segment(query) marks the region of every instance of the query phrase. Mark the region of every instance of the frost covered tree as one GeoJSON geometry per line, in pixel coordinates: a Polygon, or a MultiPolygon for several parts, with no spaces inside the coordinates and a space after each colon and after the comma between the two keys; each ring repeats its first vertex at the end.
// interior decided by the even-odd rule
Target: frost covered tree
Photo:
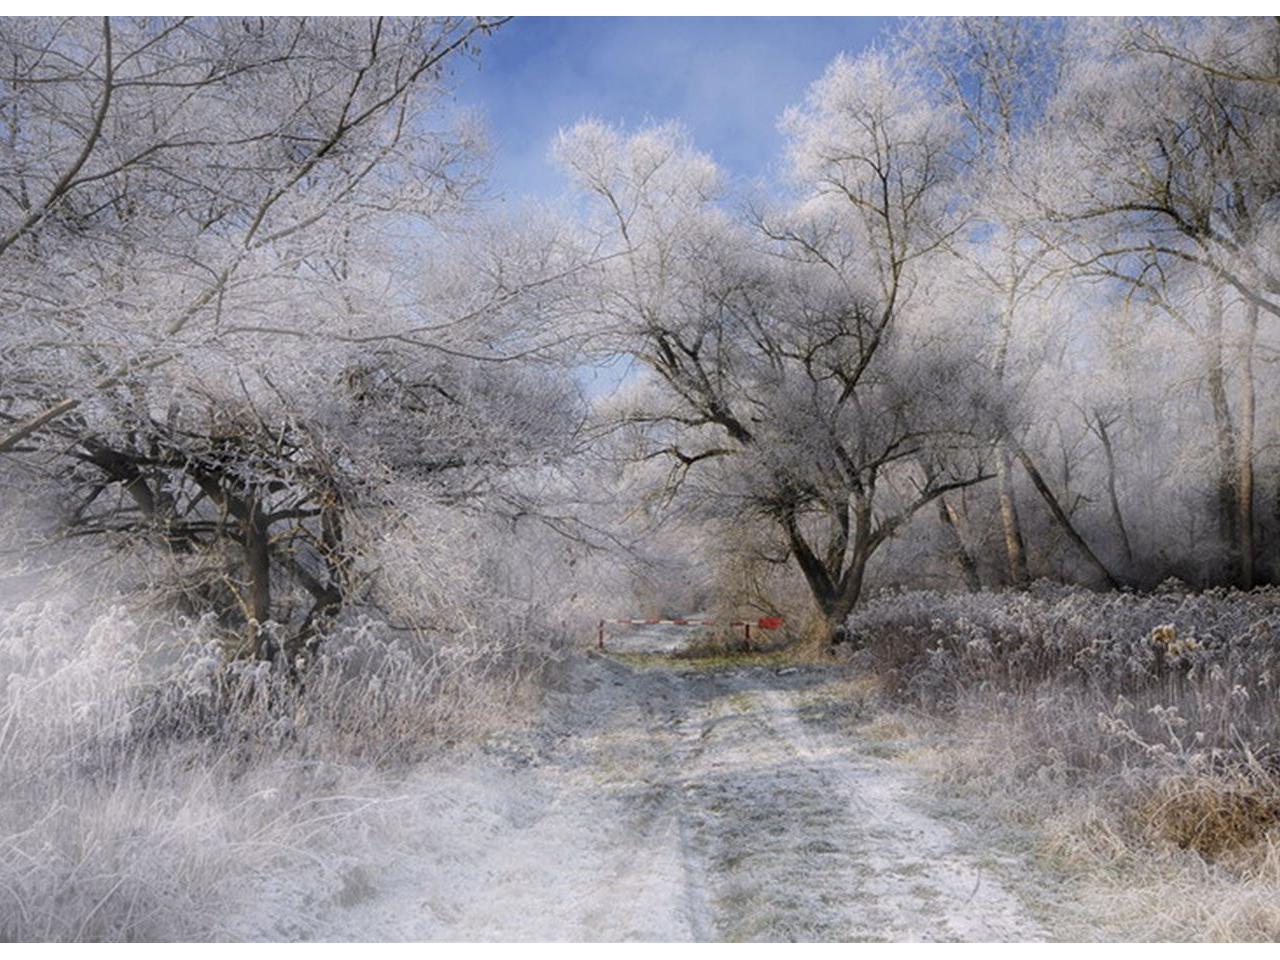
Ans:
{"type": "Polygon", "coordinates": [[[12,455],[5,470],[28,483],[58,482],[50,496],[72,497],[74,531],[153,537],[186,565],[185,601],[241,626],[258,656],[301,650],[356,592],[362,567],[354,536],[358,505],[388,504],[387,489],[408,478],[446,504],[479,503],[498,473],[537,470],[575,427],[576,394],[550,371],[513,366],[547,344],[534,324],[560,246],[547,236],[495,244],[485,230],[460,219],[484,157],[470,122],[442,111],[446,71],[498,23],[482,19],[10,19],[0,26],[0,151],[0,267],[5,273],[0,359],[0,450],[12,455]]]}
{"type": "MultiPolygon", "coordinates": [[[[1025,228],[1025,206],[1019,203],[1015,161],[1021,137],[1038,120],[1055,87],[1061,59],[1058,49],[1061,31],[1049,22],[1022,18],[965,18],[914,20],[903,29],[904,63],[917,71],[934,98],[951,107],[962,121],[957,152],[963,173],[957,192],[970,220],[950,246],[962,263],[955,280],[971,294],[974,289],[985,291],[989,304],[970,303],[974,313],[990,315],[990,361],[996,382],[1016,395],[1028,380],[1026,339],[1034,339],[1025,315],[1043,298],[1045,285],[1051,276],[1044,244],[1025,228]]],[[[1016,499],[1013,468],[1014,448],[1022,448],[1022,424],[1008,422],[993,452],[998,507],[1009,582],[1020,584],[1028,579],[1027,545],[1016,499]]],[[[944,503],[940,517],[958,531],[953,510],[944,503]]]]}
{"type": "Polygon", "coordinates": [[[796,201],[740,221],[719,205],[719,171],[673,127],[650,129],[629,138],[599,124],[583,123],[562,137],[557,154],[594,202],[594,249],[608,251],[587,303],[601,351],[634,355],[647,366],[656,386],[618,413],[623,425],[646,427],[635,455],[668,459],[672,486],[687,484],[712,511],[767,518],[778,527],[828,629],[841,623],[860,597],[871,557],[920,510],[947,493],[986,479],[981,450],[992,438],[980,363],[929,321],[929,270],[957,226],[947,201],[956,119],[931,107],[885,57],[873,54],[859,61],[837,60],[786,120],[796,201]]]}
{"type": "Polygon", "coordinates": [[[1274,253],[1276,180],[1273,159],[1280,128],[1280,88],[1268,80],[1280,38],[1274,21],[1209,20],[1180,23],[1165,21],[1104,21],[1077,29],[1064,82],[1024,166],[1035,173],[1027,191],[1038,198],[1046,236],[1082,275],[1108,280],[1126,296],[1152,304],[1169,324],[1169,330],[1198,354],[1203,393],[1209,405],[1218,536],[1225,554],[1225,579],[1249,587],[1255,580],[1254,462],[1257,449],[1257,344],[1261,317],[1280,318],[1280,287],[1274,253]]]}
{"type": "Polygon", "coordinates": [[[466,131],[432,130],[425,117],[444,65],[490,26],[482,21],[272,21],[233,19],[207,20],[18,19],[6,21],[2,34],[4,181],[0,202],[0,254],[7,279],[2,308],[13,321],[6,325],[4,381],[10,426],[0,441],[6,451],[64,412],[214,340],[247,335],[261,319],[289,317],[298,305],[327,292],[363,226],[387,213],[436,216],[474,181],[474,141],[466,131]]]}

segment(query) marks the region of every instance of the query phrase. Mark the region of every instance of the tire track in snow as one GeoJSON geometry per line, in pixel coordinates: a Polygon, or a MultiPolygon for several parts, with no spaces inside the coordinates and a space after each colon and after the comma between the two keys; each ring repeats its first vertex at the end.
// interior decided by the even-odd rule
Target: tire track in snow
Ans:
{"type": "Polygon", "coordinates": [[[662,667],[636,669],[606,656],[574,657],[543,721],[490,745],[486,752],[428,766],[412,778],[406,815],[364,842],[359,893],[334,896],[313,936],[320,939],[689,940],[1042,939],[1045,935],[1005,887],[964,853],[949,825],[914,808],[911,781],[850,736],[801,716],[808,700],[821,700],[833,670],[815,667],[780,676],[761,666],[701,673],[662,667]]]}
{"type": "Polygon", "coordinates": [[[894,939],[1003,940],[1044,940],[1047,934],[993,872],[965,855],[951,826],[912,807],[911,784],[882,760],[857,754],[847,740],[807,727],[798,713],[794,697],[777,689],[761,691],[765,720],[779,739],[790,745],[837,795],[868,841],[863,850],[863,867],[876,873],[878,898],[873,915],[880,918],[881,929],[865,929],[867,914],[855,910],[850,918],[850,930],[894,939]]]}
{"type": "Polygon", "coordinates": [[[687,797],[689,786],[685,773],[696,761],[702,747],[699,736],[690,736],[690,727],[697,725],[687,710],[687,697],[679,688],[683,681],[667,677],[661,677],[668,691],[647,699],[646,706],[650,735],[661,742],[660,753],[663,770],[661,777],[668,785],[669,811],[676,825],[684,893],[683,897],[690,939],[700,941],[711,940],[713,933],[702,854],[697,848],[690,820],[687,797]],[[655,709],[660,702],[666,710],[655,709]]]}

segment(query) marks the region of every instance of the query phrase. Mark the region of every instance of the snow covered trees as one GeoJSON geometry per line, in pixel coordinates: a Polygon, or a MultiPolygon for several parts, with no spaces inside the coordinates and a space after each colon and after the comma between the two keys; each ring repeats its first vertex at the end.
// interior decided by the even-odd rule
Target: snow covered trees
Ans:
{"type": "Polygon", "coordinates": [[[1280,284],[1275,265],[1275,206],[1280,184],[1274,173],[1274,148],[1280,133],[1280,88],[1267,77],[1280,37],[1274,20],[1210,20],[1190,22],[1149,21],[1103,22],[1077,31],[1061,86],[1027,151],[1027,193],[1036,197],[1046,236],[1079,275],[1101,280],[1166,323],[1166,339],[1185,344],[1210,415],[1208,424],[1217,546],[1206,545],[1221,561],[1215,578],[1249,588],[1256,580],[1254,492],[1257,414],[1257,357],[1260,317],[1280,317],[1280,284]]]}
{"type": "Polygon", "coordinates": [[[171,362],[216,340],[252,348],[255,326],[313,324],[316,311],[297,308],[329,293],[360,231],[387,214],[434,215],[451,205],[472,179],[473,145],[464,133],[437,133],[424,122],[441,68],[487,26],[484,22],[189,20],[34,19],[8,21],[0,38],[6,70],[3,107],[4,189],[0,196],[0,253],[7,278],[2,309],[22,322],[7,324],[3,354],[10,426],[0,438],[0,449],[11,449],[49,420],[90,397],[118,392],[132,372],[171,362]]]}
{"type": "Polygon", "coordinates": [[[979,588],[1049,576],[1145,587],[1167,576],[1247,585],[1280,576],[1272,545],[1280,535],[1272,373],[1280,302],[1273,151],[1280,133],[1275,24],[1268,21],[1058,23],[964,19],[913,26],[884,49],[835,61],[783,121],[786,179],[742,203],[720,169],[675,125],[627,134],[587,121],[563,135],[556,152],[587,199],[574,219],[542,211],[505,224],[466,216],[482,153],[478,133],[440,104],[448,67],[496,24],[483,20],[11,20],[0,26],[0,310],[0,470],[68,508],[76,530],[152,538],[178,557],[224,552],[188,592],[258,647],[296,648],[362,589],[357,513],[412,502],[539,523],[598,546],[611,536],[576,506],[612,498],[608,482],[558,469],[591,436],[662,472],[667,502],[679,492],[698,517],[771,529],[763,554],[795,566],[823,619],[836,624],[861,597],[874,559],[894,550],[900,582],[915,565],[979,588]],[[569,372],[586,358],[635,358],[648,372],[589,415],[569,372]]]}
{"type": "Polygon", "coordinates": [[[503,369],[541,344],[522,320],[536,318],[537,304],[521,295],[555,261],[555,243],[501,251],[502,271],[487,269],[496,248],[459,219],[482,162],[481,142],[470,124],[441,110],[442,76],[497,23],[482,19],[176,19],[10,19],[0,26],[0,267],[6,279],[0,294],[0,445],[8,475],[70,500],[73,531],[151,538],[180,566],[184,601],[239,631],[258,656],[299,653],[358,590],[357,508],[386,506],[388,486],[408,476],[449,503],[477,500],[496,474],[539,466],[574,428],[577,396],[544,372],[503,369]]]}
{"type": "Polygon", "coordinates": [[[718,172],[675,128],[655,128],[629,138],[596,124],[580,125],[561,139],[559,156],[596,204],[596,242],[612,256],[598,272],[588,312],[597,319],[602,350],[631,353],[650,367],[662,389],[620,416],[651,428],[642,456],[670,458],[673,484],[689,480],[710,510],[769,518],[780,529],[827,625],[840,624],[861,595],[869,558],[914,515],[945,493],[986,479],[979,452],[991,441],[991,424],[981,415],[984,378],[974,357],[938,335],[925,312],[930,266],[958,225],[946,203],[954,118],[929,108],[883,57],[838,61],[813,88],[808,103],[788,115],[792,167],[801,193],[794,203],[744,222],[731,218],[715,203],[718,172]]]}
{"type": "MultiPolygon", "coordinates": [[[[889,50],[836,61],[783,121],[792,194],[735,205],[720,170],[675,127],[653,127],[629,137],[593,122],[564,134],[557,153],[593,204],[589,249],[601,254],[588,310],[596,350],[638,358],[650,372],[609,403],[608,415],[629,428],[635,458],[668,460],[668,488],[711,516],[768,519],[824,616],[837,623],[861,594],[869,560],[930,503],[918,526],[938,524],[941,550],[970,588],[1054,575],[1102,586],[1149,586],[1173,574],[1193,582],[1249,585],[1276,575],[1264,545],[1280,528],[1257,504],[1262,483],[1269,504],[1274,483],[1263,359],[1273,352],[1275,191],[1269,158],[1280,124],[1274,65],[1277,31],[1270,21],[1052,23],[1041,21],[959,20],[911,26],[889,50]]],[[[896,561],[919,562],[921,554],[894,547],[896,561]]]]}

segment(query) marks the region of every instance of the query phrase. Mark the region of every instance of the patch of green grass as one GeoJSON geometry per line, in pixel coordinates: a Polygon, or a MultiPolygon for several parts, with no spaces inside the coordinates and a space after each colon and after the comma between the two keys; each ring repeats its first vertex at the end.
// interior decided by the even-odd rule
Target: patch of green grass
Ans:
{"type": "Polygon", "coordinates": [[[727,703],[735,712],[743,713],[751,710],[756,706],[756,702],[752,694],[744,691],[740,691],[734,693],[727,698],[727,703]]]}

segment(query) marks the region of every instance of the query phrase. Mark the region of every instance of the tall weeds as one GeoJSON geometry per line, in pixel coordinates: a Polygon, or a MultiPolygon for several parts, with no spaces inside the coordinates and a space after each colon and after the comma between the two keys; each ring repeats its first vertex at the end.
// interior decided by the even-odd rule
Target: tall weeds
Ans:
{"type": "Polygon", "coordinates": [[[943,780],[983,799],[984,808],[1038,830],[1048,854],[1091,878],[1097,897],[1090,909],[1144,938],[1269,939],[1280,937],[1280,743],[1280,706],[1274,692],[1280,674],[1280,590],[1098,594],[1040,583],[1027,592],[966,594],[911,592],[877,598],[850,618],[859,662],[878,677],[891,700],[921,716],[938,737],[936,749],[924,751],[943,780]]]}
{"type": "Polygon", "coordinates": [[[496,624],[492,634],[457,637],[396,636],[384,623],[353,621],[327,638],[314,662],[294,679],[265,663],[229,660],[206,622],[143,618],[122,606],[84,615],[68,603],[17,603],[0,614],[0,940],[130,940],[238,938],[233,920],[282,884],[306,888],[318,902],[341,888],[340,854],[396,806],[396,773],[449,742],[491,727],[526,697],[549,644],[529,624],[496,624]]]}

